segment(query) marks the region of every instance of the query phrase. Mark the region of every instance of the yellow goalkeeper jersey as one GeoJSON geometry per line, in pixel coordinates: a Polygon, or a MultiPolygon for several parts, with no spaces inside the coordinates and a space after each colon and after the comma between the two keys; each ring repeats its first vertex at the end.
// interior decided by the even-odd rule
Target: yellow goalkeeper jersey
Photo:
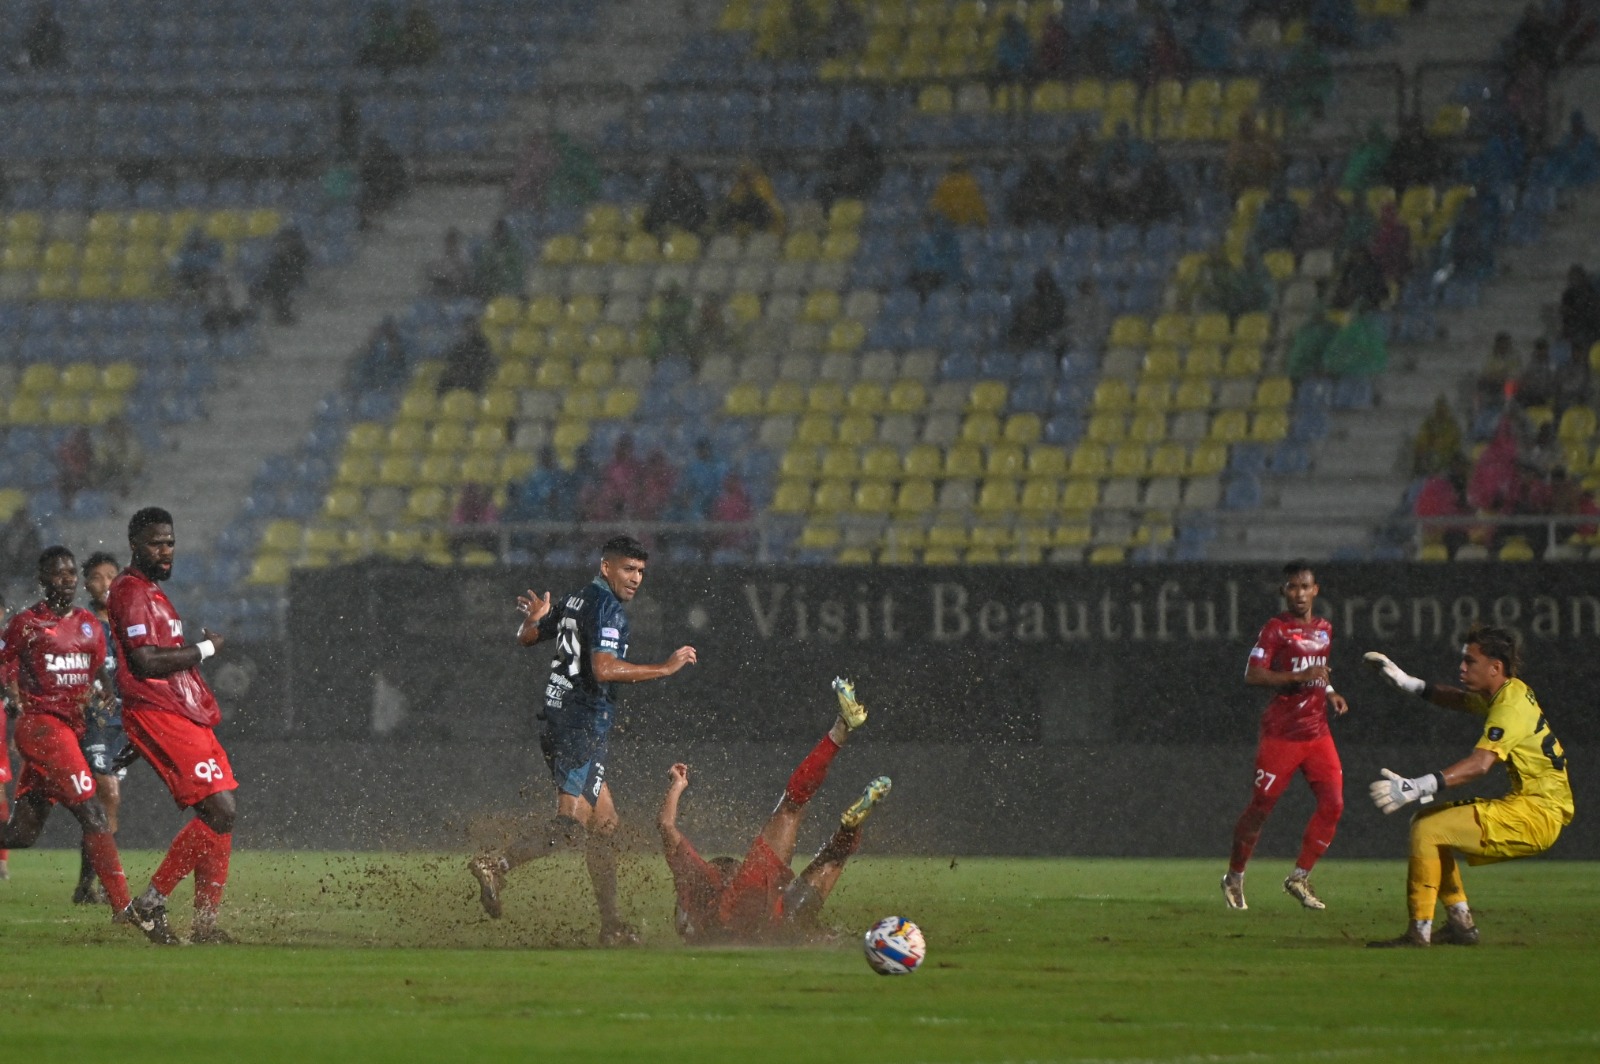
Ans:
{"type": "Polygon", "coordinates": [[[1477,694],[1468,694],[1467,707],[1469,711],[1486,718],[1484,732],[1475,747],[1488,750],[1506,764],[1511,786],[1509,796],[1522,796],[1541,800],[1559,814],[1563,824],[1570,823],[1575,812],[1563,747],[1552,732],[1532,690],[1522,680],[1511,678],[1503,685],[1490,701],[1477,694]]]}

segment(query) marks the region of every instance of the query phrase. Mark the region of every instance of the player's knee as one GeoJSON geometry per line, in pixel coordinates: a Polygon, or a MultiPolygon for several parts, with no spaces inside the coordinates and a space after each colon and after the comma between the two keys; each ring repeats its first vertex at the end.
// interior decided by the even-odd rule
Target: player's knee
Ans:
{"type": "Polygon", "coordinates": [[[1317,805],[1317,814],[1323,817],[1336,820],[1341,817],[1345,806],[1342,794],[1335,792],[1328,792],[1318,796],[1317,805]]]}
{"type": "Polygon", "coordinates": [[[109,822],[105,809],[99,800],[95,798],[90,799],[70,808],[73,814],[78,820],[86,833],[103,833],[109,831],[109,822]]]}
{"type": "Polygon", "coordinates": [[[196,806],[196,815],[213,831],[219,834],[230,834],[233,830],[236,813],[236,805],[232,792],[220,792],[208,797],[196,806]]]}

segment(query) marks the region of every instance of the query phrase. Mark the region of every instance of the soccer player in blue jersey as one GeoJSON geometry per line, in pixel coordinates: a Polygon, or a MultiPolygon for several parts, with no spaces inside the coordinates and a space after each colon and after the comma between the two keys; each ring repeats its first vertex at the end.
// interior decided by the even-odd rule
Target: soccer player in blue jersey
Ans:
{"type": "Polygon", "coordinates": [[[621,919],[617,908],[616,883],[618,817],[605,776],[607,742],[615,719],[614,684],[662,679],[697,661],[695,648],[683,645],[661,664],[637,664],[627,661],[629,624],[623,607],[634,598],[642,582],[649,554],[640,542],[628,536],[616,536],[603,544],[599,574],[592,582],[553,605],[548,591],[541,597],[530,591],[516,600],[523,617],[516,636],[523,647],[553,641],[555,653],[543,696],[541,748],[558,790],[557,813],[552,820],[500,850],[474,856],[468,868],[479,883],[482,906],[493,919],[501,916],[505,874],[536,857],[583,848],[600,913],[602,946],[636,944],[639,935],[621,919]]]}
{"type": "MultiPolygon", "coordinates": [[[[120,700],[114,687],[104,690],[97,683],[95,693],[85,708],[86,728],[83,751],[96,780],[97,792],[106,811],[110,831],[114,838],[119,828],[120,782],[126,778],[127,768],[116,763],[127,746],[122,724],[120,700]]],[[[121,570],[116,558],[107,552],[94,552],[83,565],[83,583],[89,595],[91,609],[99,620],[107,648],[106,670],[112,674],[117,666],[115,646],[110,627],[107,597],[110,586],[121,570]]],[[[79,880],[71,899],[76,904],[105,904],[104,888],[98,885],[89,854],[86,849],[82,854],[79,880]]]]}

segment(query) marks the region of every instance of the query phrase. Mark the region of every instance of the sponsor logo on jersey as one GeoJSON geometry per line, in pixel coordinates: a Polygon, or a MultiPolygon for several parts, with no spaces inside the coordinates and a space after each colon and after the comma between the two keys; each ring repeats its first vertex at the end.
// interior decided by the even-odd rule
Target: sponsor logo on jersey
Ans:
{"type": "Polygon", "coordinates": [[[620,638],[620,632],[617,628],[607,627],[602,627],[600,631],[601,638],[615,641],[620,638]]]}
{"type": "Polygon", "coordinates": [[[134,638],[146,635],[148,631],[146,624],[139,623],[128,627],[125,634],[129,638],[134,638]]]}
{"type": "Polygon", "coordinates": [[[1500,741],[1504,736],[1504,729],[1499,727],[1490,727],[1487,732],[1487,738],[1492,742],[1500,741]]]}
{"type": "Polygon", "coordinates": [[[182,639],[183,635],[183,622],[179,619],[168,619],[170,637],[182,639]]]}
{"type": "Polygon", "coordinates": [[[80,625],[80,630],[83,636],[90,637],[93,635],[93,631],[90,625],[86,622],[80,625]]]}

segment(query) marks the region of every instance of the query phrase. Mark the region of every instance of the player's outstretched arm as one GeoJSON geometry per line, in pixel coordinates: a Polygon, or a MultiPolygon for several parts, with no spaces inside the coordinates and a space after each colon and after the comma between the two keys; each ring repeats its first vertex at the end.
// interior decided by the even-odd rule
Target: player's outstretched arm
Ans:
{"type": "Polygon", "coordinates": [[[1415,695],[1444,708],[1463,710],[1467,709],[1467,693],[1461,689],[1446,685],[1434,685],[1407,673],[1387,656],[1379,652],[1368,652],[1363,655],[1363,662],[1379,673],[1386,683],[1398,690],[1415,695]]]}
{"type": "Polygon", "coordinates": [[[540,640],[539,623],[551,610],[551,598],[548,590],[542,597],[529,590],[523,595],[517,596],[517,609],[523,617],[516,636],[521,646],[532,646],[540,640]]]}
{"type": "Polygon", "coordinates": [[[1468,756],[1441,771],[1414,778],[1404,778],[1386,768],[1381,770],[1382,778],[1369,785],[1369,794],[1378,809],[1387,815],[1416,800],[1428,805],[1444,789],[1473,781],[1488,773],[1498,760],[1494,752],[1487,749],[1475,748],[1468,756]]]}
{"type": "Polygon", "coordinates": [[[676,763],[669,768],[669,785],[658,814],[657,824],[662,840],[664,853],[670,862],[680,845],[683,838],[676,825],[680,797],[688,785],[688,766],[683,763],[676,763]]]}
{"type": "Polygon", "coordinates": [[[673,675],[687,665],[697,663],[697,654],[692,646],[684,646],[675,651],[666,661],[658,664],[638,664],[626,661],[610,653],[599,652],[592,654],[591,663],[596,681],[603,683],[634,683],[658,679],[673,675]]]}
{"type": "Polygon", "coordinates": [[[219,652],[223,645],[223,637],[203,628],[201,642],[179,647],[161,647],[149,646],[133,647],[128,654],[128,663],[134,674],[148,678],[159,678],[196,667],[207,658],[219,652]]]}

